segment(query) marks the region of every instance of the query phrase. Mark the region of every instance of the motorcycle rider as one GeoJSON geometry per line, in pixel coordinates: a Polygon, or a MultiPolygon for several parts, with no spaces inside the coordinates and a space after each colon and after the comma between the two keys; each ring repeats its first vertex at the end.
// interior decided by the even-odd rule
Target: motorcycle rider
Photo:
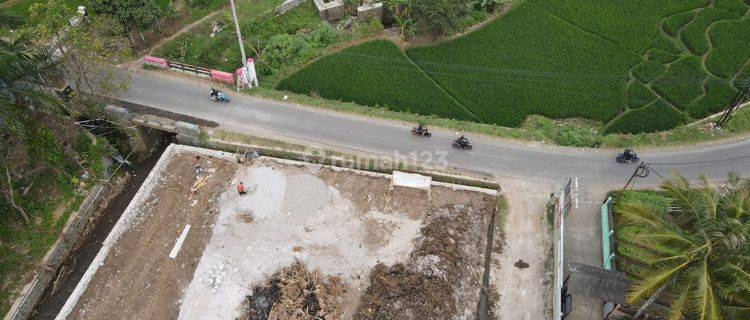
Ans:
{"type": "Polygon", "coordinates": [[[416,129],[417,133],[422,134],[426,132],[427,130],[426,126],[424,124],[420,123],[419,123],[416,129]]]}
{"type": "Polygon", "coordinates": [[[467,146],[469,143],[468,139],[464,136],[462,134],[457,140],[458,143],[462,146],[467,146]]]}
{"type": "Polygon", "coordinates": [[[626,148],[623,153],[623,155],[625,159],[629,160],[633,159],[637,157],[637,154],[630,148],[626,148]]]}
{"type": "Polygon", "coordinates": [[[213,100],[217,100],[219,96],[219,93],[220,91],[212,87],[210,95],[213,100]]]}

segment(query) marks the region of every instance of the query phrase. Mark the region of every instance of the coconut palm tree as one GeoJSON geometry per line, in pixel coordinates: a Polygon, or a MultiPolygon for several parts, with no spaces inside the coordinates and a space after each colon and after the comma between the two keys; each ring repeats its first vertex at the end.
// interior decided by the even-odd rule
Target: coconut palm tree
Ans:
{"type": "MultiPolygon", "coordinates": [[[[28,37],[24,35],[11,35],[7,37],[0,37],[0,132],[9,131],[18,135],[23,135],[23,120],[27,114],[33,110],[47,109],[52,110],[59,110],[63,105],[61,101],[49,93],[47,88],[53,85],[52,78],[60,72],[57,64],[53,62],[47,50],[33,45],[28,37]]],[[[5,19],[0,19],[1,23],[5,19]]]]}
{"type": "Polygon", "coordinates": [[[699,186],[693,186],[685,177],[675,174],[673,179],[664,181],[661,188],[672,203],[669,210],[642,203],[624,203],[618,207],[618,217],[623,224],[632,226],[638,230],[633,239],[644,249],[643,258],[650,262],[648,269],[632,284],[628,298],[630,303],[637,303],[657,292],[665,292],[659,297],[670,306],[670,319],[750,319],[750,182],[741,179],[738,175],[730,174],[727,183],[720,189],[713,188],[704,176],[699,186]]]}
{"type": "MultiPolygon", "coordinates": [[[[58,73],[58,65],[51,60],[47,50],[33,45],[27,36],[19,35],[4,36],[0,36],[0,154],[3,154],[4,174],[4,182],[0,190],[5,196],[7,201],[19,212],[26,222],[30,224],[30,217],[22,207],[15,203],[8,163],[11,159],[6,159],[12,136],[21,137],[25,136],[25,121],[30,113],[42,110],[59,110],[63,105],[61,101],[50,94],[46,88],[52,85],[52,77],[58,73]]],[[[0,12],[0,27],[6,27],[18,21],[10,15],[0,12]]]]}

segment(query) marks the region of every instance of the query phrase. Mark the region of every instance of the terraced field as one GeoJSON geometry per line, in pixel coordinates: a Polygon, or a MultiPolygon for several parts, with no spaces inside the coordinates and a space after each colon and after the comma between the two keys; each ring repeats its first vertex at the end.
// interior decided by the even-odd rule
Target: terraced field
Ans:
{"type": "Polygon", "coordinates": [[[468,35],[433,46],[408,48],[403,56],[394,52],[391,44],[381,41],[362,44],[319,60],[281,82],[278,89],[308,94],[313,92],[324,97],[389,108],[508,126],[519,126],[529,114],[539,114],[553,118],[581,117],[602,121],[605,132],[652,132],[672,128],[693,119],[698,119],[721,110],[736,93],[741,81],[750,75],[750,1],[734,0],[602,1],[590,0],[527,0],[503,17],[468,35]],[[364,83],[373,88],[385,88],[376,93],[366,92],[367,98],[361,98],[364,83]],[[435,99],[436,92],[446,92],[452,99],[435,99]],[[387,50],[375,50],[379,46],[391,48],[387,50]]]}

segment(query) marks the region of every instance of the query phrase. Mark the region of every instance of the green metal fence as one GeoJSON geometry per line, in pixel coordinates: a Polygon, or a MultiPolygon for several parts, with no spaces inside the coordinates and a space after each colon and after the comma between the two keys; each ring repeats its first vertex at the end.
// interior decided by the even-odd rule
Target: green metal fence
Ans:
{"type": "Polygon", "coordinates": [[[603,267],[608,270],[613,270],[612,262],[615,256],[611,249],[611,239],[614,231],[610,229],[609,217],[611,216],[612,204],[612,198],[608,197],[604,202],[601,207],[602,239],[602,247],[603,267]]]}

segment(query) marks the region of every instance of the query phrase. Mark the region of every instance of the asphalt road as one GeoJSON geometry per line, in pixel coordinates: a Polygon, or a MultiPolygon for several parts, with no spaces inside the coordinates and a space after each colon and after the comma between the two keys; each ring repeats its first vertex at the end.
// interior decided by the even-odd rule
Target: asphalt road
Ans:
{"type": "MultiPolygon", "coordinates": [[[[467,134],[475,148],[470,151],[455,150],[450,146],[458,133],[434,129],[430,139],[410,135],[411,124],[401,123],[340,113],[241,95],[235,92],[228,92],[232,102],[227,104],[214,102],[209,97],[210,83],[183,77],[177,77],[164,73],[139,71],[133,73],[130,87],[121,99],[131,102],[218,122],[222,128],[263,136],[289,139],[376,153],[388,156],[399,155],[426,161],[431,160],[443,164],[507,176],[553,182],[560,182],[569,177],[578,177],[584,184],[614,187],[626,182],[635,168],[636,164],[619,164],[614,161],[616,152],[611,150],[568,148],[538,144],[525,144],[489,137],[467,134]]],[[[714,180],[725,178],[728,171],[734,171],[750,177],[750,139],[745,139],[697,147],[686,147],[678,150],[638,152],[642,160],[652,164],[652,168],[663,175],[674,169],[691,179],[703,174],[714,180]]],[[[640,184],[655,184],[660,180],[657,174],[652,172],[649,177],[640,180],[640,184]]]]}

